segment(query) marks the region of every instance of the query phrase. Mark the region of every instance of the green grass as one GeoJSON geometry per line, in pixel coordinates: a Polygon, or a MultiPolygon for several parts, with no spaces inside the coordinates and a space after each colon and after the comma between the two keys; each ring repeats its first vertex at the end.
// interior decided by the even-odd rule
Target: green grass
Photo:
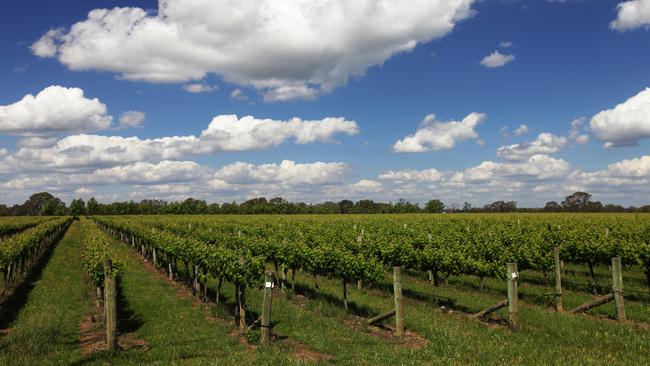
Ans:
{"type": "MultiPolygon", "coordinates": [[[[81,364],[240,365],[334,364],[339,365],[489,365],[515,364],[548,365],[614,365],[647,364],[650,359],[650,308],[645,298],[631,298],[626,303],[629,322],[622,325],[607,317],[613,315],[613,304],[607,304],[593,311],[593,315],[561,315],[546,307],[549,300],[544,294],[552,291],[553,277],[549,276],[549,286],[545,286],[542,274],[528,271],[522,273],[520,321],[521,328],[514,333],[501,324],[507,315],[503,310],[495,314],[495,323],[490,324],[471,319],[468,315],[506,298],[504,281],[487,279],[484,292],[478,292],[478,279],[471,276],[450,277],[448,286],[441,286],[439,295],[456,300],[454,304],[441,309],[433,302],[433,288],[422,273],[406,271],[403,276],[406,328],[422,338],[410,336],[404,341],[396,340],[389,332],[373,330],[363,325],[360,318],[390,310],[393,304],[391,279],[388,273],[383,283],[358,291],[354,285],[348,285],[352,316],[342,309],[342,287],[339,279],[318,278],[320,290],[314,291],[309,273],[297,273],[297,295],[290,299],[278,289],[274,290],[272,317],[276,339],[271,347],[252,347],[241,343],[232,317],[234,286],[225,283],[222,289],[223,304],[197,304],[168,283],[164,277],[147,269],[135,250],[114,241],[112,248],[126,266],[120,287],[124,309],[120,322],[121,331],[146,342],[149,349],[136,348],[116,353],[102,351],[82,359],[77,344],[79,322],[90,306],[80,274],[78,232],[75,223],[57,247],[12,328],[12,332],[0,340],[2,364],[81,364]]],[[[578,267],[576,276],[570,267],[565,277],[565,305],[569,308],[591,299],[584,268],[578,267]]],[[[262,293],[256,289],[248,289],[247,294],[248,313],[255,316],[261,307],[262,293]]],[[[626,271],[626,288],[644,290],[644,276],[631,269],[626,271]]],[[[598,284],[604,289],[611,285],[607,267],[598,267],[598,284]]],[[[210,289],[214,290],[215,282],[210,280],[210,289]]]]}
{"type": "MultiPolygon", "coordinates": [[[[15,295],[25,298],[11,303],[11,307],[21,307],[16,318],[9,326],[9,333],[0,339],[0,365],[67,365],[75,363],[80,357],[78,346],[80,322],[88,305],[85,293],[85,287],[81,279],[80,246],[78,224],[74,223],[62,239],[54,248],[50,258],[40,275],[28,280],[25,286],[32,291],[25,290],[24,294],[19,293],[15,295]]],[[[2,316],[8,316],[6,311],[2,316]]]]}
{"type": "Polygon", "coordinates": [[[247,350],[245,345],[240,344],[238,335],[230,335],[234,329],[234,323],[206,319],[206,308],[193,306],[191,300],[178,295],[176,290],[161,276],[146,269],[141,260],[130,247],[115,242],[112,248],[118,258],[124,261],[125,266],[120,288],[125,306],[124,312],[129,316],[120,322],[121,331],[130,330],[135,338],[147,341],[148,351],[137,348],[115,353],[104,351],[94,354],[85,363],[109,363],[113,365],[139,364],[228,365],[266,364],[271,365],[287,364],[291,362],[289,350],[276,349],[272,348],[264,351],[247,350]]]}

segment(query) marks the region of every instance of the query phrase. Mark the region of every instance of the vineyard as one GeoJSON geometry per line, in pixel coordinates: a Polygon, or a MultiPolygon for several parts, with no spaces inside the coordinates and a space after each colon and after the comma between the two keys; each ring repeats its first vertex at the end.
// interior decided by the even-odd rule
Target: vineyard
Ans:
{"type": "MultiPolygon", "coordinates": [[[[214,316],[231,333],[223,338],[242,337],[240,342],[256,348],[233,351],[221,361],[236,364],[244,359],[256,363],[372,363],[491,364],[506,360],[526,361],[522,357],[542,343],[549,347],[548,356],[527,356],[532,364],[547,363],[626,363],[643,358],[650,359],[646,345],[650,337],[650,216],[639,214],[464,214],[460,215],[220,216],[92,216],[73,224],[79,227],[79,256],[92,302],[104,310],[95,313],[103,325],[97,332],[114,353],[95,353],[96,361],[119,361],[141,356],[141,362],[170,361],[179,355],[157,354],[155,342],[161,329],[151,334],[128,331],[124,314],[142,306],[142,319],[162,311],[154,323],[165,323],[167,309],[183,314],[199,307],[211,314],[199,316],[189,333],[214,332],[214,316]],[[170,298],[168,309],[154,304],[170,285],[191,303],[175,308],[170,298]],[[141,336],[151,350],[130,349],[110,337],[132,333],[141,336]],[[589,358],[580,352],[590,346],[600,357],[589,358]],[[145,297],[159,283],[166,286],[145,297]],[[341,350],[348,343],[354,352],[341,350]]],[[[13,289],[69,224],[70,218],[8,218],[1,222],[0,264],[5,289],[13,289]]],[[[223,344],[209,346],[201,343],[200,350],[184,350],[189,353],[223,353],[223,344]]],[[[180,338],[185,325],[178,324],[180,338]]]]}

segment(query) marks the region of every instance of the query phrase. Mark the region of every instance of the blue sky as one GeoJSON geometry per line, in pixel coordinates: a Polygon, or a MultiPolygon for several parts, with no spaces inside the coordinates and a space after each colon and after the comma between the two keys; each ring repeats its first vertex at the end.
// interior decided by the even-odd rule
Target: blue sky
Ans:
{"type": "Polygon", "coordinates": [[[370,9],[382,1],[363,0],[339,13],[341,1],[321,1],[327,10],[314,11],[307,1],[288,1],[284,7],[260,0],[250,9],[234,2],[167,0],[169,18],[161,19],[156,1],[84,1],[46,2],[30,0],[10,3],[0,15],[0,150],[0,191],[6,203],[22,202],[32,191],[49,190],[66,199],[95,196],[104,201],[151,198],[180,199],[191,196],[219,202],[274,195],[313,202],[346,198],[394,201],[401,197],[420,202],[437,197],[449,204],[482,204],[496,200],[517,200],[522,206],[539,206],[580,189],[592,192],[595,199],[629,205],[650,204],[650,155],[650,95],[642,93],[650,86],[650,1],[525,1],[469,0],[387,1],[380,13],[370,9]],[[105,157],[113,142],[83,139],[82,135],[137,137],[141,140],[201,134],[216,116],[233,114],[268,121],[272,137],[257,133],[254,128],[236,134],[237,124],[217,129],[231,135],[161,152],[143,143],[133,148],[122,140],[125,159],[105,157]],[[296,144],[297,135],[309,133],[303,125],[289,134],[287,121],[294,117],[323,124],[323,133],[296,144]],[[121,114],[134,110],[146,115],[136,128],[117,128],[121,114]],[[95,148],[96,158],[64,157],[71,146],[85,154],[95,148]],[[394,147],[417,132],[416,151],[394,147]],[[51,86],[61,86],[30,103],[20,103],[27,94],[37,95],[51,86]],[[104,24],[87,19],[93,9],[106,9],[104,24]],[[196,94],[183,89],[192,83],[218,89],[196,94]],[[472,113],[482,114],[477,125],[468,127],[460,122],[472,113]],[[500,53],[491,68],[480,62],[495,51],[500,53]],[[327,128],[324,119],[339,116],[341,120],[327,128]],[[520,125],[526,125],[527,133],[513,133],[520,125]],[[71,98],[73,87],[84,92],[71,98]],[[574,133],[570,135],[571,123],[578,118],[574,133]],[[235,89],[247,98],[234,98],[235,89]]]}

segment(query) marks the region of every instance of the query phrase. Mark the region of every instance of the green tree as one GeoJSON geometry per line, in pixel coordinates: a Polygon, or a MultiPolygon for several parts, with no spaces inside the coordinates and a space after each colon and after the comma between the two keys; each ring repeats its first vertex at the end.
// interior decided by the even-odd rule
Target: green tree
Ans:
{"type": "Polygon", "coordinates": [[[430,213],[442,213],[445,207],[444,203],[438,199],[434,199],[429,201],[428,201],[425,206],[424,211],[430,213]]]}
{"type": "Polygon", "coordinates": [[[74,216],[81,216],[86,214],[86,211],[85,204],[82,198],[78,198],[80,199],[73,199],[69,208],[70,214],[74,216]]]}
{"type": "Polygon", "coordinates": [[[87,203],[87,211],[88,215],[92,215],[99,214],[99,205],[95,198],[96,197],[91,197],[87,203]]]}

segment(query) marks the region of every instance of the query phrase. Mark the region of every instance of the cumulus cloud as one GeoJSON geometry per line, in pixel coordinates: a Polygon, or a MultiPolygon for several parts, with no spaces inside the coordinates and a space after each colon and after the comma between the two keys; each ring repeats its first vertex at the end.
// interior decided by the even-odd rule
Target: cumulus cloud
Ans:
{"type": "Polygon", "coordinates": [[[154,164],[150,163],[142,162],[102,169],[95,170],[91,175],[92,181],[137,184],[157,184],[169,182],[190,181],[199,179],[205,173],[202,167],[194,161],[171,161],[165,160],[154,164]]]}
{"type": "Polygon", "coordinates": [[[305,144],[317,142],[333,142],[334,136],[340,134],[353,135],[359,132],[355,121],[348,121],[343,118],[327,118],[320,120],[305,120],[294,118],[286,121],[267,119],[260,119],[250,116],[239,118],[235,115],[222,115],[214,118],[207,128],[198,136],[175,136],[150,139],[141,139],[137,137],[106,136],[82,134],[68,136],[49,146],[24,146],[0,161],[0,173],[32,169],[42,171],[89,167],[106,167],[141,162],[154,162],[162,160],[177,160],[187,156],[229,151],[245,151],[271,148],[292,139],[298,144],[305,144]]]}
{"type": "Polygon", "coordinates": [[[496,68],[504,66],[509,63],[515,60],[515,56],[511,54],[508,55],[500,53],[498,50],[491,54],[486,56],[481,60],[480,64],[488,68],[496,68]]]}
{"type": "Polygon", "coordinates": [[[630,177],[650,177],[650,156],[646,155],[638,158],[628,159],[608,165],[608,172],[615,175],[619,176],[630,177]]]}
{"type": "Polygon", "coordinates": [[[650,26],[650,0],[632,0],[619,3],[617,6],[618,13],[616,19],[610,23],[610,28],[619,31],[626,31],[645,26],[650,26]]]}
{"type": "Polygon", "coordinates": [[[383,183],[373,180],[366,179],[362,179],[362,180],[350,185],[350,189],[355,192],[360,193],[375,193],[381,191],[383,188],[383,183]]]}
{"type": "Polygon", "coordinates": [[[41,57],[54,57],[73,70],[104,70],[117,73],[124,79],[154,82],[184,82],[203,79],[209,72],[222,76],[226,81],[259,89],[268,94],[267,100],[308,99],[346,83],[350,77],[363,75],[369,67],[382,64],[395,54],[412,50],[419,44],[444,36],[451,31],[458,22],[471,16],[473,0],[397,0],[388,2],[376,0],[347,1],[343,0],[308,1],[300,0],[284,1],[262,0],[227,2],[207,0],[161,0],[157,13],[134,7],[92,10],[86,19],[75,24],[66,30],[50,30],[32,45],[32,52],[41,57]]]}
{"type": "Polygon", "coordinates": [[[612,109],[602,111],[594,116],[590,122],[590,128],[595,134],[596,139],[605,142],[605,147],[611,147],[634,146],[638,145],[640,140],[650,138],[650,88],[647,88],[612,109]]]}
{"type": "Polygon", "coordinates": [[[17,146],[21,148],[46,148],[55,145],[58,140],[56,137],[42,138],[44,137],[30,137],[21,139],[17,142],[17,146]]]}
{"type": "Polygon", "coordinates": [[[304,164],[297,163],[289,160],[284,160],[279,164],[268,164],[256,165],[240,162],[233,163],[223,167],[214,174],[216,178],[230,184],[276,183],[281,183],[289,185],[321,185],[337,183],[341,183],[349,170],[348,164],[338,162],[330,163],[319,162],[304,164]]]}
{"type": "Polygon", "coordinates": [[[127,111],[122,113],[119,119],[119,129],[137,128],[142,127],[144,121],[146,116],[145,112],[137,111],[127,111]]]}
{"type": "Polygon", "coordinates": [[[422,123],[422,127],[419,128],[414,135],[410,135],[401,140],[398,140],[393,146],[393,151],[402,153],[423,152],[434,150],[445,150],[454,148],[457,142],[469,140],[473,139],[478,141],[479,135],[474,129],[487,118],[485,114],[473,112],[460,121],[441,122],[436,120],[436,116],[433,114],[426,116],[422,123]]]}
{"type": "Polygon", "coordinates": [[[566,138],[557,136],[550,133],[541,133],[534,141],[515,144],[500,147],[497,151],[497,156],[513,161],[525,160],[534,155],[542,154],[546,155],[559,152],[568,142],[566,138]]]}
{"type": "Polygon", "coordinates": [[[527,134],[529,131],[529,127],[525,124],[521,124],[520,126],[513,131],[513,135],[516,136],[521,136],[527,134]]]}
{"type": "Polygon", "coordinates": [[[85,98],[83,89],[57,86],[49,86],[41,91],[35,96],[31,94],[26,95],[19,101],[9,105],[0,106],[0,133],[27,136],[38,136],[49,135],[64,132],[75,132],[105,130],[112,125],[112,117],[107,114],[107,107],[96,98],[92,99],[85,98]]]}
{"type": "Polygon", "coordinates": [[[578,117],[571,122],[571,126],[568,138],[575,143],[579,145],[586,145],[589,141],[589,135],[585,131],[585,127],[586,117],[578,117]]]}
{"type": "Polygon", "coordinates": [[[184,90],[190,93],[205,93],[212,92],[218,90],[218,86],[216,85],[210,85],[203,83],[193,83],[191,84],[187,84],[183,86],[183,90],[184,90]]]}
{"type": "Polygon", "coordinates": [[[235,89],[231,92],[230,97],[232,99],[240,101],[248,100],[248,96],[244,94],[244,93],[241,89],[237,88],[238,89],[235,89]]]}
{"type": "Polygon", "coordinates": [[[379,174],[378,178],[381,180],[393,181],[398,182],[433,182],[441,180],[443,174],[435,169],[427,169],[425,170],[415,170],[389,171],[379,174]]]}
{"type": "Polygon", "coordinates": [[[46,58],[49,57],[56,57],[58,50],[58,40],[62,38],[64,34],[64,30],[61,28],[56,29],[52,29],[45,33],[38,41],[31,45],[31,49],[34,54],[40,57],[46,58]]]}
{"type": "Polygon", "coordinates": [[[74,193],[77,195],[84,196],[88,196],[92,195],[95,191],[96,190],[84,187],[80,187],[80,188],[75,189],[74,193]]]}

